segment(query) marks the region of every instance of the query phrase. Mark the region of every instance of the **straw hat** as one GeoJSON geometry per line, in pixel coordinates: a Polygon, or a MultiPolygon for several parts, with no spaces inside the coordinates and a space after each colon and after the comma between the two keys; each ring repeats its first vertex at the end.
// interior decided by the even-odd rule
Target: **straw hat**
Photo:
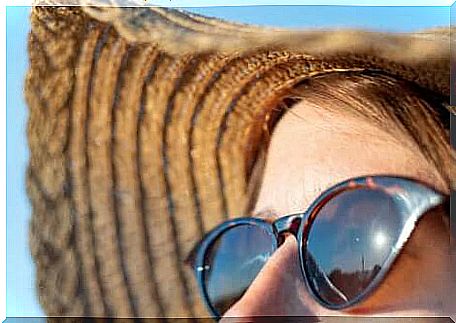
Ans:
{"type": "Polygon", "coordinates": [[[450,90],[449,30],[434,30],[412,34],[393,34],[351,30],[327,31],[293,31],[241,25],[166,8],[50,7],[34,7],[31,16],[32,27],[29,40],[30,67],[24,88],[30,115],[28,130],[30,153],[27,186],[33,209],[30,233],[30,245],[37,268],[37,283],[40,301],[48,315],[171,317],[207,316],[190,269],[183,262],[193,246],[207,231],[228,218],[247,214],[257,187],[252,179],[261,175],[261,160],[286,92],[304,80],[318,75],[351,71],[379,70],[414,82],[448,101],[450,90]]]}

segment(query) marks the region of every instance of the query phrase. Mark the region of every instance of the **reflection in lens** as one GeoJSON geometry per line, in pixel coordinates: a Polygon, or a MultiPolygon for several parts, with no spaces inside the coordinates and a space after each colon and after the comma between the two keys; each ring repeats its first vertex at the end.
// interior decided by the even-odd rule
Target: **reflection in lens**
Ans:
{"type": "Polygon", "coordinates": [[[220,315],[227,311],[235,302],[239,300],[262,268],[265,263],[275,250],[275,237],[264,228],[258,225],[250,225],[239,225],[228,230],[218,237],[212,246],[208,250],[205,259],[204,283],[208,297],[213,307],[220,315]]]}
{"type": "Polygon", "coordinates": [[[305,267],[310,286],[317,295],[327,304],[339,306],[351,301],[365,291],[368,286],[378,274],[399,237],[402,226],[399,207],[391,196],[381,190],[364,188],[342,192],[327,202],[318,213],[310,229],[305,257],[305,267]]]}

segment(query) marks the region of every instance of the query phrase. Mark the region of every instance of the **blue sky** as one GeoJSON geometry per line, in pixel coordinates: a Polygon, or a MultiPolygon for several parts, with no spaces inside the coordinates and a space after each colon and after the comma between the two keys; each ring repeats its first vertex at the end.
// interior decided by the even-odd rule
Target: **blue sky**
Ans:
{"type": "Polygon", "coordinates": [[[32,315],[38,315],[42,313],[36,301],[33,276],[34,270],[29,253],[27,237],[28,233],[28,221],[30,213],[30,207],[25,192],[25,169],[27,164],[28,156],[25,131],[27,112],[22,93],[22,87],[27,65],[26,46],[26,37],[29,27],[27,22],[29,9],[9,7],[7,11],[7,44],[6,48],[7,66],[7,187],[7,282],[6,308],[7,316],[32,315]]]}
{"type": "MultiPolygon", "coordinates": [[[[34,267],[28,250],[28,224],[30,216],[30,207],[25,192],[25,174],[28,157],[26,138],[26,124],[27,112],[22,93],[22,87],[27,66],[26,39],[29,26],[27,21],[30,7],[7,7],[7,44],[6,48],[7,68],[7,231],[7,316],[42,316],[43,312],[38,304],[35,292],[34,267]]],[[[405,32],[438,26],[447,26],[449,22],[449,7],[355,7],[341,6],[337,7],[325,6],[261,6],[247,7],[218,7],[196,8],[189,9],[198,13],[246,23],[296,28],[303,27],[351,27],[378,30],[405,32]]]]}
{"type": "Polygon", "coordinates": [[[448,26],[450,13],[449,7],[365,7],[343,6],[247,6],[245,7],[218,7],[190,8],[186,9],[197,13],[247,23],[295,28],[309,27],[313,28],[330,27],[344,27],[365,28],[375,30],[405,32],[428,28],[430,26],[448,26]]]}

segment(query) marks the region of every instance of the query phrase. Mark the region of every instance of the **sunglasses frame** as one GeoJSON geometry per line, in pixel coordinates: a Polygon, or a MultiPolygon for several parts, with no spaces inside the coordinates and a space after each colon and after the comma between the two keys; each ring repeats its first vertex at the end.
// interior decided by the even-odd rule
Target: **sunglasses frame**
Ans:
{"type": "Polygon", "coordinates": [[[370,295],[383,280],[415,228],[417,222],[429,210],[443,203],[446,196],[420,181],[404,177],[380,175],[382,176],[366,176],[350,179],[331,187],[325,191],[303,212],[286,215],[279,218],[272,222],[266,219],[249,217],[238,218],[224,222],[209,232],[194,249],[187,261],[194,269],[201,294],[208,309],[218,320],[221,316],[213,306],[211,302],[204,283],[205,269],[204,265],[207,252],[214,242],[225,232],[235,227],[243,225],[252,225],[261,226],[271,237],[272,246],[275,252],[283,241],[283,233],[291,233],[297,238],[299,253],[299,260],[302,276],[308,291],[319,304],[331,310],[341,310],[352,306],[360,302],[370,295]],[[410,196],[402,199],[402,205],[398,204],[400,208],[402,218],[405,219],[401,232],[391,252],[382,265],[379,272],[362,293],[343,304],[330,304],[322,299],[310,284],[305,264],[308,238],[313,223],[322,207],[334,197],[342,192],[361,188],[375,188],[384,190],[391,196],[401,193],[410,196]],[[399,190],[399,193],[390,193],[387,189],[399,190]]]}

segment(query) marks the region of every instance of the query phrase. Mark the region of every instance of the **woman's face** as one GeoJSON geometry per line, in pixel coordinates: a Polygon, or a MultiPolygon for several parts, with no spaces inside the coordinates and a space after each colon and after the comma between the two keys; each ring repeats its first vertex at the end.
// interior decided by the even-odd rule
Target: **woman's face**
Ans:
{"type": "MultiPolygon", "coordinates": [[[[418,179],[441,191],[448,193],[448,188],[436,169],[419,153],[419,149],[392,124],[384,126],[387,132],[365,119],[343,112],[332,112],[303,103],[299,103],[284,116],[275,129],[269,149],[263,181],[254,213],[270,213],[280,216],[305,210],[318,195],[333,185],[350,178],[366,175],[398,175],[418,179]]],[[[321,306],[311,297],[303,281],[299,266],[297,242],[293,236],[288,237],[285,242],[272,256],[243,297],[225,313],[225,317],[244,317],[278,315],[289,316],[377,315],[386,316],[448,316],[456,313],[456,285],[454,277],[455,261],[450,257],[449,227],[438,210],[433,210],[423,217],[385,279],[371,296],[357,306],[345,311],[331,311],[321,306]]]]}

